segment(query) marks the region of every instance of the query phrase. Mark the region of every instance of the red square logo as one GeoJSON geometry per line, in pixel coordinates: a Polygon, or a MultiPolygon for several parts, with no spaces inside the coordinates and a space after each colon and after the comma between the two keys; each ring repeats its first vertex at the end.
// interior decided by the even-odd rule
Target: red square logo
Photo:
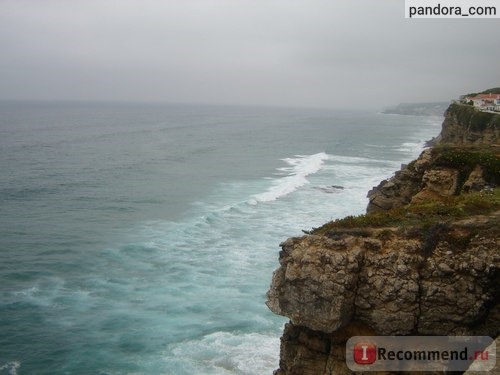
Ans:
{"type": "Polygon", "coordinates": [[[353,355],[354,357],[354,361],[358,364],[366,365],[373,364],[376,360],[376,346],[371,343],[362,342],[354,345],[353,355]]]}

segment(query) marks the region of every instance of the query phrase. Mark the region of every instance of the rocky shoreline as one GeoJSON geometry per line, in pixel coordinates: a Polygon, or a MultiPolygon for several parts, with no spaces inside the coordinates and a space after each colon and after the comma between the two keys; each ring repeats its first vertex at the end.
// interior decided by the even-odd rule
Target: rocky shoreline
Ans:
{"type": "Polygon", "coordinates": [[[446,111],[441,133],[433,147],[425,150],[418,159],[404,167],[391,178],[383,181],[368,193],[369,203],[366,215],[344,218],[315,229],[305,236],[289,239],[281,244],[280,266],[274,273],[267,304],[272,311],[290,319],[281,338],[280,368],[275,371],[275,375],[351,374],[345,363],[345,341],[355,335],[484,335],[496,338],[500,333],[500,197],[500,151],[497,146],[500,138],[500,115],[480,114],[469,106],[453,104],[446,111]]]}

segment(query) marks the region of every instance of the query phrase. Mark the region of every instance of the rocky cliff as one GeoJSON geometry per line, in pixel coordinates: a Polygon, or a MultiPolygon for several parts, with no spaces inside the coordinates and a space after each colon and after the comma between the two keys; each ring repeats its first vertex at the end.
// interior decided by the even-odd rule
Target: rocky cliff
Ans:
{"type": "Polygon", "coordinates": [[[500,293],[500,190],[497,186],[500,180],[500,155],[496,147],[500,123],[500,115],[477,113],[472,107],[452,104],[447,111],[437,145],[424,151],[419,158],[369,192],[368,214],[334,221],[312,231],[309,235],[289,239],[281,245],[280,266],[274,273],[267,304],[273,312],[290,318],[281,339],[280,368],[274,373],[281,375],[351,374],[345,363],[345,341],[353,335],[485,335],[497,337],[500,330],[500,307],[498,301],[500,293]]]}
{"type": "Polygon", "coordinates": [[[440,136],[440,143],[451,143],[457,145],[498,145],[500,137],[500,114],[479,111],[470,106],[453,103],[445,113],[445,118],[440,136]]]}
{"type": "Polygon", "coordinates": [[[434,141],[434,147],[424,151],[419,158],[400,170],[392,178],[383,181],[368,193],[369,201],[367,211],[387,210],[408,204],[446,196],[453,196],[463,191],[479,190],[485,187],[486,181],[485,176],[493,187],[500,182],[498,176],[499,168],[497,155],[500,150],[500,115],[491,113],[477,111],[473,107],[466,105],[452,104],[446,111],[441,133],[434,141]],[[466,177],[468,182],[464,184],[466,177]]]}

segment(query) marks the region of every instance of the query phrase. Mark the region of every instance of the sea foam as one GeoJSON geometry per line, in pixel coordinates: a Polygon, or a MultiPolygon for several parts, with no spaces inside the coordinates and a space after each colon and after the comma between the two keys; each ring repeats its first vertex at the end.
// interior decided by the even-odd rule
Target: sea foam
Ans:
{"type": "Polygon", "coordinates": [[[174,345],[170,349],[175,356],[176,360],[182,361],[185,371],[187,366],[191,372],[196,373],[200,371],[200,364],[202,365],[204,374],[223,375],[221,374],[234,375],[249,375],[270,373],[276,366],[276,360],[279,356],[280,343],[279,339],[276,335],[253,333],[248,333],[244,334],[224,332],[215,332],[206,336],[200,340],[189,341],[174,345]]]}
{"type": "Polygon", "coordinates": [[[20,367],[21,366],[20,362],[14,361],[10,362],[8,362],[1,366],[0,367],[0,374],[11,375],[17,375],[17,371],[20,367]]]}
{"type": "Polygon", "coordinates": [[[276,200],[293,192],[309,182],[306,177],[317,172],[322,168],[324,161],[328,159],[329,155],[323,152],[311,155],[297,155],[293,158],[281,159],[290,166],[279,168],[278,171],[286,173],[287,176],[274,180],[272,186],[265,192],[254,196],[248,203],[256,205],[259,202],[268,202],[276,200]]]}

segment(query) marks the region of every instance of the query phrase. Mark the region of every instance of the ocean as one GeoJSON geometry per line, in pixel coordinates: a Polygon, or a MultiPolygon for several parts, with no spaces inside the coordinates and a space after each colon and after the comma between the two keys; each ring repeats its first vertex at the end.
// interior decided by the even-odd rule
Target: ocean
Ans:
{"type": "Polygon", "coordinates": [[[0,115],[0,374],[162,374],[183,375],[270,374],[278,367],[280,336],[286,319],[273,314],[264,306],[273,271],[278,267],[279,242],[336,218],[363,213],[367,204],[366,191],[421,153],[425,141],[439,134],[442,118],[387,115],[365,111],[126,103],[1,102],[0,115]]]}

